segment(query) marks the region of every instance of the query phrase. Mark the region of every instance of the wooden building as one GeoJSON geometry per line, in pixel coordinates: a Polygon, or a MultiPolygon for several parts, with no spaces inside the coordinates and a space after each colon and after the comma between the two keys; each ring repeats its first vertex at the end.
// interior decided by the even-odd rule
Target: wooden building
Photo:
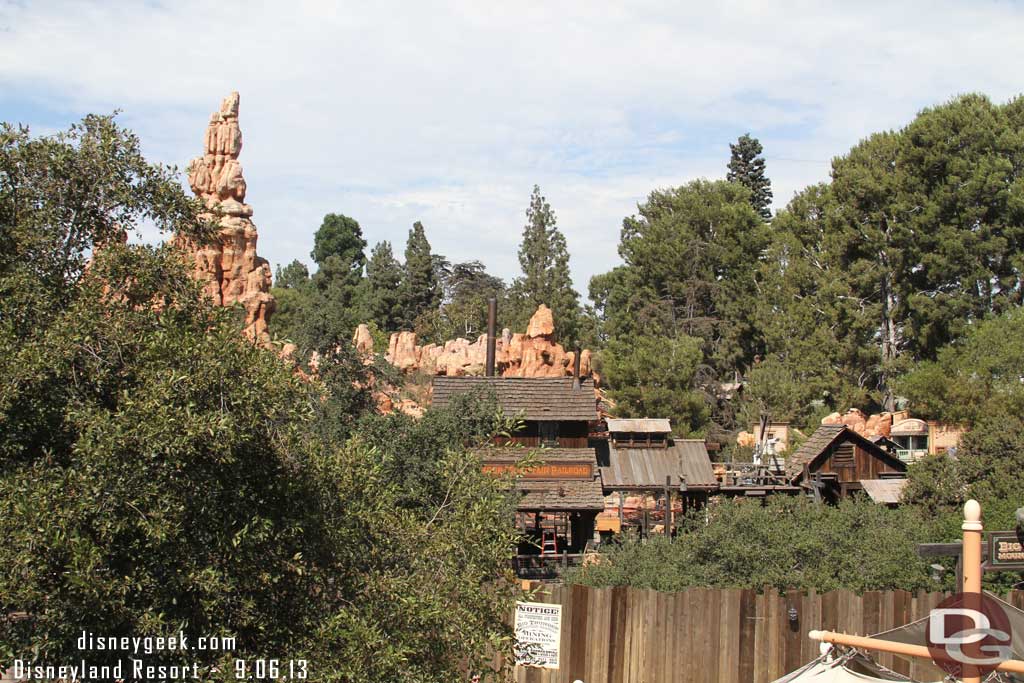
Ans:
{"type": "Polygon", "coordinates": [[[447,405],[453,395],[476,392],[482,397],[492,392],[506,416],[522,419],[523,427],[512,435],[512,442],[526,446],[540,446],[570,448],[587,448],[590,425],[597,420],[596,396],[592,378],[554,378],[454,377],[438,376],[433,379],[433,405],[440,407],[447,405]]]}
{"type": "Polygon", "coordinates": [[[449,377],[440,376],[433,379],[433,405],[444,407],[458,394],[493,395],[506,416],[519,419],[523,426],[500,443],[481,451],[484,470],[497,473],[515,469],[518,475],[517,489],[521,496],[517,504],[517,524],[533,540],[520,548],[520,555],[540,554],[581,553],[594,536],[595,518],[605,508],[595,448],[589,445],[588,438],[591,425],[597,422],[597,402],[592,379],[556,378],[449,377]],[[527,469],[520,462],[532,453],[541,463],[527,469]]]}
{"type": "Polygon", "coordinates": [[[897,457],[844,425],[823,425],[794,452],[786,459],[785,474],[791,485],[798,485],[806,491],[818,491],[824,500],[834,501],[864,489],[863,481],[905,477],[906,464],[897,457]]]}
{"type": "MultiPolygon", "coordinates": [[[[625,521],[626,494],[640,495],[642,500],[659,499],[658,519],[666,528],[674,521],[668,512],[678,502],[678,510],[682,512],[694,505],[704,505],[718,486],[704,441],[699,439],[673,439],[669,419],[616,419],[608,418],[608,437],[606,447],[598,449],[602,486],[606,495],[619,494],[616,503],[618,520],[607,520],[608,512],[602,517],[602,522],[616,521],[619,528],[625,521]]],[[[605,530],[608,524],[601,524],[598,529],[605,530]]]]}

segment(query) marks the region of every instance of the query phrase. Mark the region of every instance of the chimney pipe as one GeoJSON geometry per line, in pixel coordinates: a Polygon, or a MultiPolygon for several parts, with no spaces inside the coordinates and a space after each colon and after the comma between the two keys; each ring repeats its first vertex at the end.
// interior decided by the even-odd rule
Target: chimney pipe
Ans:
{"type": "Polygon", "coordinates": [[[486,352],[486,358],[485,375],[492,378],[495,374],[496,327],[497,305],[496,298],[488,298],[488,305],[487,341],[486,352]]]}
{"type": "Polygon", "coordinates": [[[581,386],[581,349],[578,345],[575,347],[574,358],[573,376],[574,378],[573,387],[578,390],[581,386]]]}

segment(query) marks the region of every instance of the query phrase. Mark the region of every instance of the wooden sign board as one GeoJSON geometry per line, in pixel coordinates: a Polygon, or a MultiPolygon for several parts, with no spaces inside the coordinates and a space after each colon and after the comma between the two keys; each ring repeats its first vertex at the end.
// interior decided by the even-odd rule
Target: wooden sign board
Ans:
{"type": "Polygon", "coordinates": [[[519,475],[526,479],[565,480],[592,480],[594,475],[592,463],[574,461],[576,462],[547,462],[528,469],[520,470],[516,464],[507,462],[497,463],[485,463],[482,468],[485,473],[502,474],[509,472],[519,475]]]}
{"type": "Polygon", "coordinates": [[[998,531],[990,533],[988,547],[988,561],[984,569],[990,571],[997,570],[1024,571],[1024,534],[1018,531],[998,531]]]}

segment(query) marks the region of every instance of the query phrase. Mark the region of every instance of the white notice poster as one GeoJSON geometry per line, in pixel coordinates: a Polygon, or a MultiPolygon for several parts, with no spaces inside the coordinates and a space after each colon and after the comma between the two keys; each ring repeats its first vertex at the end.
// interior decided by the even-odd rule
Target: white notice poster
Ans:
{"type": "Polygon", "coordinates": [[[516,664],[553,669],[559,668],[559,655],[562,605],[557,604],[517,602],[515,618],[516,654],[516,664]]]}

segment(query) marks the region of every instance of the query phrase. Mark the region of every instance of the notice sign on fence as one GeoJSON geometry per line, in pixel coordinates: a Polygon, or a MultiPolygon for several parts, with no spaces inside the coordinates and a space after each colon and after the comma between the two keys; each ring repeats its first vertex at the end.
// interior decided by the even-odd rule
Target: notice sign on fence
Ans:
{"type": "Polygon", "coordinates": [[[559,655],[562,605],[557,604],[517,602],[515,618],[516,651],[516,665],[522,665],[553,669],[557,669],[559,665],[559,655]]]}

